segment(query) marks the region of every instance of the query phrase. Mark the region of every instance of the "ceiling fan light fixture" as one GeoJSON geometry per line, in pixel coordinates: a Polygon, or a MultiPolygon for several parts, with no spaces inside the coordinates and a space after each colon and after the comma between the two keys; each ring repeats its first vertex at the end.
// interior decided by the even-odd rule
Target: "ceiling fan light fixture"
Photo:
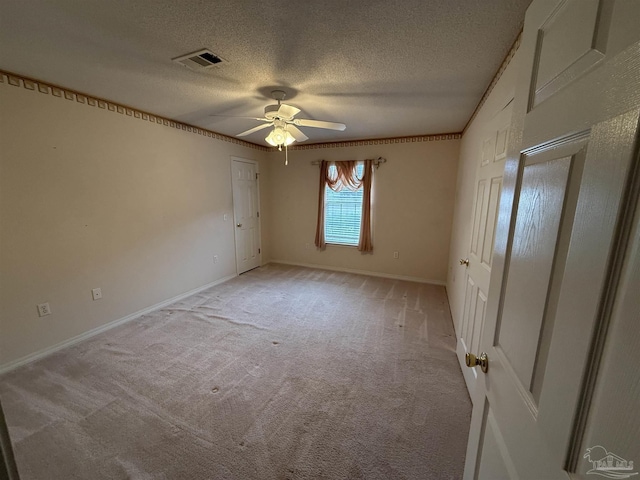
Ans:
{"type": "Polygon", "coordinates": [[[265,139],[270,145],[275,146],[281,146],[283,145],[287,146],[291,144],[295,141],[294,137],[287,131],[281,127],[275,127],[269,134],[265,139]]]}
{"type": "Polygon", "coordinates": [[[295,142],[304,142],[310,138],[298,128],[299,126],[344,131],[346,126],[340,123],[306,119],[301,119],[295,118],[297,114],[301,112],[299,108],[282,103],[285,97],[285,92],[281,90],[275,90],[271,92],[273,97],[277,101],[277,105],[267,105],[264,109],[264,118],[246,117],[266,123],[237,134],[238,138],[250,135],[263,129],[267,129],[273,127],[265,139],[268,144],[281,150],[283,146],[287,147],[295,142]]]}

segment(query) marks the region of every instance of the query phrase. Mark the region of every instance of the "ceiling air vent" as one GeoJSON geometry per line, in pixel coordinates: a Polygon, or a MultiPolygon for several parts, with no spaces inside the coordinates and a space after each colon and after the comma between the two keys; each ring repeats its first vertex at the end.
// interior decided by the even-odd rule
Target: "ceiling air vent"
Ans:
{"type": "Polygon", "coordinates": [[[226,61],[209,50],[204,49],[189,54],[174,58],[171,60],[194,70],[199,70],[206,69],[226,63],[226,61]]]}

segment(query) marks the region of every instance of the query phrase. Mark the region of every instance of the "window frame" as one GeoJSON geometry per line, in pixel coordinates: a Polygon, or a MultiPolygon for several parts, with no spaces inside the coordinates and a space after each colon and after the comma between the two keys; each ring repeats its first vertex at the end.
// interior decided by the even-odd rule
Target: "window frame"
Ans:
{"type": "MultiPolygon", "coordinates": [[[[355,191],[345,188],[338,192],[333,191],[328,185],[325,185],[324,198],[324,230],[325,244],[335,246],[351,248],[358,248],[362,227],[362,213],[364,197],[364,190],[362,186],[355,191]],[[336,241],[328,240],[331,236],[327,230],[331,223],[329,219],[331,196],[339,195],[344,192],[354,193],[358,191],[359,201],[357,205],[359,210],[358,215],[357,234],[353,242],[355,243],[348,243],[340,241],[336,241]]],[[[364,173],[365,163],[359,160],[356,164],[356,174],[361,178],[364,173]]],[[[335,165],[331,165],[329,169],[336,169],[335,165]]],[[[356,202],[343,202],[346,204],[356,202]]],[[[340,203],[335,201],[332,203],[340,203]]]]}

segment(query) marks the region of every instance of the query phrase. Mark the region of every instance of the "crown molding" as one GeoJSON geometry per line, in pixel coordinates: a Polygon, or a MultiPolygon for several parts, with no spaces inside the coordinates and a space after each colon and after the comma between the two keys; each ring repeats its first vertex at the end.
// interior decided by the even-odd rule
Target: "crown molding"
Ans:
{"type": "Polygon", "coordinates": [[[140,110],[126,105],[121,104],[56,85],[5,71],[0,70],[0,84],[5,83],[9,85],[50,95],[79,103],[89,107],[98,108],[144,121],[167,127],[185,131],[191,133],[263,151],[269,151],[267,147],[242,140],[205,129],[140,110]]]}

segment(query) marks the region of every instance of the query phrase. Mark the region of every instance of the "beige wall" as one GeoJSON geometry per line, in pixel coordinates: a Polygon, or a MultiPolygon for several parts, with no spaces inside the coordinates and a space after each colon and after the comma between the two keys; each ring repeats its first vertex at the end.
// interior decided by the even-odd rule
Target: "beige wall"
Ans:
{"type": "Polygon", "coordinates": [[[460,139],[421,142],[357,146],[289,151],[289,166],[283,166],[284,152],[269,153],[269,196],[271,260],[364,271],[443,283],[446,279],[456,174],[460,139]],[[374,183],[373,237],[374,251],[373,255],[363,255],[353,247],[333,246],[329,245],[325,251],[317,251],[314,244],[317,210],[319,170],[310,164],[314,160],[360,160],[384,156],[388,161],[375,172],[374,183]],[[399,251],[399,259],[393,259],[393,251],[399,251]]]}
{"type": "MultiPolygon", "coordinates": [[[[164,126],[46,94],[1,83],[0,96],[0,366],[45,349],[100,326],[235,273],[230,155],[259,160],[265,177],[266,152],[164,126]],[[49,301],[53,314],[39,319],[35,305],[49,301]],[[100,287],[104,298],[92,302],[91,288],[100,287]],[[213,254],[219,255],[219,263],[213,264],[213,254]],[[222,220],[225,213],[229,214],[227,223],[222,220]]],[[[268,196],[268,182],[261,184],[262,198],[268,196]]],[[[268,244],[264,241],[264,259],[269,257],[268,244]]]]}
{"type": "Polygon", "coordinates": [[[473,207],[476,189],[475,184],[477,169],[481,159],[481,147],[491,120],[503,109],[514,96],[519,54],[516,52],[483,105],[463,135],[461,142],[458,175],[457,179],[450,253],[448,264],[447,291],[454,324],[458,326],[463,314],[463,309],[465,289],[465,268],[459,265],[459,259],[468,258],[470,245],[473,207]]]}
{"type": "Polygon", "coordinates": [[[0,83],[0,318],[0,368],[172,298],[235,274],[233,211],[230,168],[230,156],[259,160],[263,263],[272,260],[355,270],[443,283],[446,278],[455,182],[460,140],[445,140],[290,151],[290,164],[285,168],[281,152],[266,152],[180,130],[5,83],[0,83]],[[332,246],[319,253],[314,246],[319,168],[309,165],[312,160],[366,159],[380,156],[389,159],[376,173],[374,188],[374,255],[362,255],[353,248],[332,246]],[[53,315],[38,318],[36,304],[49,302],[53,315]],[[93,302],[90,289],[100,287],[104,298],[93,302]],[[219,263],[213,264],[213,255],[218,255],[219,263]]]}

